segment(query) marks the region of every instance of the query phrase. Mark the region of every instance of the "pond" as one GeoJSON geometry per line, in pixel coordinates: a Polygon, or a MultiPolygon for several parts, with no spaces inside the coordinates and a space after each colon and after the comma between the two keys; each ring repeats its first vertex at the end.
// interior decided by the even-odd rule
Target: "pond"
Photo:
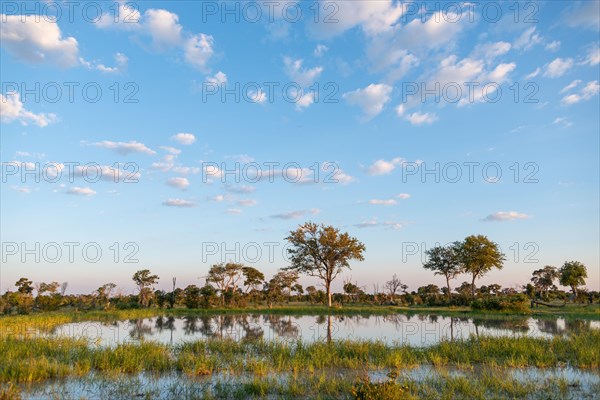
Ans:
{"type": "Polygon", "coordinates": [[[80,322],[60,325],[45,335],[52,337],[82,338],[93,344],[101,346],[114,346],[121,343],[135,343],[146,340],[172,345],[184,342],[208,339],[301,341],[308,342],[328,340],[376,340],[391,344],[404,344],[418,347],[429,346],[444,340],[455,340],[466,339],[472,336],[500,336],[513,337],[524,336],[546,338],[593,329],[600,329],[600,321],[554,318],[534,318],[517,316],[490,318],[456,317],[428,315],[347,316],[263,315],[244,314],[240,315],[216,315],[173,317],[161,317],[109,322],[80,322]]]}
{"type": "MultiPolygon", "coordinates": [[[[207,376],[192,376],[176,373],[161,374],[155,375],[146,373],[116,377],[91,374],[86,377],[20,385],[23,399],[111,399],[115,400],[136,398],[155,399],[194,399],[218,397],[227,398],[240,398],[239,394],[244,385],[256,383],[256,376],[223,372],[207,376]]],[[[600,388],[600,373],[596,370],[582,370],[570,368],[561,368],[539,369],[535,368],[515,369],[511,368],[503,369],[485,367],[480,369],[441,368],[429,366],[420,366],[415,368],[399,370],[397,380],[405,382],[411,382],[414,387],[420,387],[422,392],[434,391],[451,379],[462,378],[478,382],[488,382],[492,376],[499,380],[513,384],[521,384],[532,385],[526,398],[539,399],[596,399],[600,388]]],[[[324,378],[333,381],[354,383],[360,376],[365,376],[365,372],[343,369],[319,370],[307,375],[283,373],[279,373],[258,379],[273,389],[278,385],[310,388],[312,380],[324,378]]],[[[388,380],[386,369],[366,372],[372,382],[382,382],[388,380]]],[[[279,395],[268,395],[263,398],[280,399],[279,395]]],[[[494,392],[493,398],[506,398],[494,392]]]]}

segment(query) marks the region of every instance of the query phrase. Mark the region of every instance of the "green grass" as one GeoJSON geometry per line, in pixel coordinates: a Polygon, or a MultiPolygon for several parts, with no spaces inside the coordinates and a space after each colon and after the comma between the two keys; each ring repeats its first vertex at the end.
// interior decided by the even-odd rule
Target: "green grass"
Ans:
{"type": "Polygon", "coordinates": [[[567,365],[579,368],[600,368],[600,331],[594,330],[586,333],[550,339],[524,337],[514,338],[472,338],[464,341],[450,342],[445,341],[431,347],[419,348],[389,345],[379,342],[357,341],[335,341],[331,343],[288,343],[262,340],[254,342],[226,340],[211,340],[186,343],[173,347],[152,342],[119,345],[113,348],[92,347],[82,340],[37,338],[20,339],[13,337],[0,337],[0,352],[3,358],[0,368],[0,382],[28,382],[85,375],[92,371],[116,375],[125,373],[178,371],[191,376],[209,375],[219,372],[264,376],[273,373],[299,373],[331,368],[358,369],[366,364],[373,368],[403,368],[424,365],[468,367],[472,365],[482,365],[494,367],[538,367],[543,368],[567,365]]]}

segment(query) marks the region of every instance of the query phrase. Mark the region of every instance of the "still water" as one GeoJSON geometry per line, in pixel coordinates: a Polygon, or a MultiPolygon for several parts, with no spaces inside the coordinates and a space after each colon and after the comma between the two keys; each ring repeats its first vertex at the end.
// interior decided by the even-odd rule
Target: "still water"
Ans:
{"type": "Polygon", "coordinates": [[[145,340],[174,345],[184,342],[207,339],[302,341],[309,342],[328,340],[377,340],[390,344],[403,344],[420,347],[432,345],[444,340],[455,340],[466,339],[472,336],[500,336],[513,337],[524,336],[546,338],[593,329],[600,329],[600,321],[572,319],[542,319],[514,316],[507,318],[489,318],[455,317],[428,315],[346,316],[306,316],[258,315],[246,314],[242,315],[225,315],[170,317],[161,317],[109,322],[84,322],[64,324],[47,333],[52,337],[67,337],[82,338],[93,344],[101,346],[114,346],[121,343],[135,343],[145,340]]]}

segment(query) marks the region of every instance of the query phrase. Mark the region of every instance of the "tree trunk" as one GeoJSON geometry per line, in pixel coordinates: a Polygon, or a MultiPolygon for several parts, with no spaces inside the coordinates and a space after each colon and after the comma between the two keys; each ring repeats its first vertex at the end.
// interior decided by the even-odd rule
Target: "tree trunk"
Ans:
{"type": "Polygon", "coordinates": [[[477,275],[473,274],[471,290],[472,294],[472,297],[474,300],[475,296],[475,284],[476,276],[477,275]]]}
{"type": "Polygon", "coordinates": [[[328,282],[326,283],[326,287],[328,302],[328,307],[331,308],[332,306],[332,297],[330,289],[330,282],[328,282]]]}
{"type": "Polygon", "coordinates": [[[446,278],[447,284],[447,294],[448,300],[450,303],[451,299],[451,295],[450,280],[447,276],[446,278]]]}

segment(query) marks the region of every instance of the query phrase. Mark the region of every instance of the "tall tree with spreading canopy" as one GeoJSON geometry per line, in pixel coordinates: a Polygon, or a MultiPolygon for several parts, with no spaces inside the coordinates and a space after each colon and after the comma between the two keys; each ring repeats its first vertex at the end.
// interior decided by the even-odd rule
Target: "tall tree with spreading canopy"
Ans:
{"type": "Polygon", "coordinates": [[[456,242],[449,246],[436,246],[425,252],[428,257],[428,261],[423,264],[423,268],[434,271],[434,275],[441,275],[445,276],[447,289],[446,294],[449,301],[451,298],[451,293],[450,280],[453,279],[462,272],[462,270],[459,256],[460,252],[461,244],[460,242],[456,242]]]}
{"type": "Polygon", "coordinates": [[[350,268],[349,260],[364,260],[365,245],[347,233],[342,233],[332,226],[318,225],[308,221],[290,234],[286,239],[292,246],[287,250],[290,257],[291,265],[285,269],[296,271],[320,278],[324,283],[328,301],[328,307],[332,307],[331,282],[341,273],[344,268],[350,268]]]}
{"type": "Polygon", "coordinates": [[[153,285],[157,283],[159,279],[158,275],[152,275],[149,269],[145,269],[136,272],[132,278],[134,282],[138,288],[139,292],[139,302],[142,307],[147,307],[149,303],[152,296],[153,290],[153,285]]]}
{"type": "Polygon", "coordinates": [[[459,246],[457,245],[460,263],[464,272],[472,274],[471,291],[472,298],[475,298],[475,283],[476,279],[481,278],[493,268],[503,269],[504,254],[500,250],[498,244],[490,240],[485,235],[470,235],[459,246]]]}
{"type": "Polygon", "coordinates": [[[548,290],[554,287],[554,281],[559,278],[559,273],[557,269],[552,266],[547,265],[542,269],[540,269],[533,271],[531,281],[537,291],[544,297],[546,297],[548,290]]]}
{"type": "Polygon", "coordinates": [[[214,264],[210,269],[206,278],[206,282],[215,284],[215,285],[220,292],[222,301],[222,305],[225,305],[225,296],[228,291],[231,295],[236,291],[239,282],[242,278],[244,265],[237,263],[229,262],[225,264],[224,263],[214,264]]]}
{"type": "Polygon", "coordinates": [[[570,261],[564,263],[560,270],[560,277],[559,281],[561,285],[571,287],[572,290],[575,297],[577,297],[578,293],[578,286],[585,285],[585,278],[587,278],[587,269],[585,265],[580,262],[576,261],[570,261]]]}

